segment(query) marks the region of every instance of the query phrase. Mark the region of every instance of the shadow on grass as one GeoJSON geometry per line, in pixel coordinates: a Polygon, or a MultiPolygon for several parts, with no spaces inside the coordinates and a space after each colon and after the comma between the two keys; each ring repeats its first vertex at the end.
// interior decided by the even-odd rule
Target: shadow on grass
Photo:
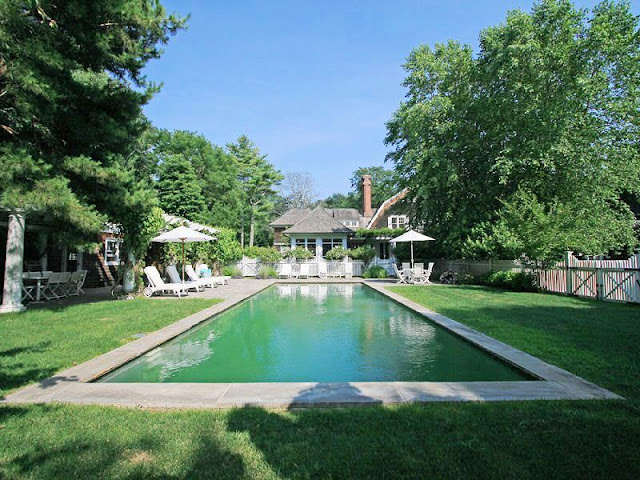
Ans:
{"type": "MultiPolygon", "coordinates": [[[[9,444],[0,445],[0,478],[77,479],[110,478],[139,479],[146,478],[222,479],[247,478],[243,457],[222,443],[218,432],[209,430],[205,422],[197,426],[180,413],[176,414],[175,423],[161,431],[152,424],[158,413],[110,408],[108,416],[92,407],[69,407],[61,405],[41,405],[19,408],[0,406],[0,422],[14,422],[6,425],[5,433],[13,433],[9,444]],[[25,432],[9,431],[26,422],[25,432]],[[28,439],[25,443],[16,446],[16,439],[28,439]]],[[[162,422],[166,428],[166,418],[162,422]]]]}
{"type": "Polygon", "coordinates": [[[632,421],[633,412],[624,406],[611,403],[594,403],[521,402],[506,404],[437,404],[421,406],[354,408],[326,410],[314,409],[279,412],[253,408],[236,409],[229,413],[228,428],[233,432],[246,432],[274,471],[285,478],[636,478],[640,470],[636,461],[638,421],[632,421]]]}

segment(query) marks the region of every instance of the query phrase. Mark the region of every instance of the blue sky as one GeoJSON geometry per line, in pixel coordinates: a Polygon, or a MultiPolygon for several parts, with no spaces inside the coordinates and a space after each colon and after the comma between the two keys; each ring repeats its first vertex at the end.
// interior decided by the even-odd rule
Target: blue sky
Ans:
{"type": "MultiPolygon", "coordinates": [[[[477,47],[478,34],[483,28],[501,23],[510,9],[530,10],[532,1],[395,0],[384,1],[326,0],[322,1],[162,0],[168,11],[190,16],[189,28],[171,39],[161,59],[151,62],[145,71],[149,79],[165,84],[144,111],[157,127],[197,131],[219,146],[233,141],[241,134],[247,134],[281,172],[306,171],[315,178],[321,199],[335,192],[347,193],[351,174],[357,167],[383,165],[387,149],[384,144],[385,124],[404,97],[402,64],[415,46],[454,39],[477,47]]],[[[574,1],[577,6],[592,7],[597,1],[574,1]]],[[[640,0],[631,2],[634,13],[640,14],[640,0]]]]}

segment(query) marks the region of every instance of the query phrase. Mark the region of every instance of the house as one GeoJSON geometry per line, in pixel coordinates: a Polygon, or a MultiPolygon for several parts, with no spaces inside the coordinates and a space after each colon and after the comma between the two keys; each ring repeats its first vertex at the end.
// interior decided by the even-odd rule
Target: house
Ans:
{"type": "MultiPolygon", "coordinates": [[[[29,222],[25,222],[25,213],[18,211],[7,211],[0,208],[0,251],[7,254],[0,253],[0,291],[2,291],[2,302],[0,313],[24,310],[21,302],[22,290],[22,271],[42,271],[71,272],[79,270],[87,270],[87,276],[84,285],[89,288],[108,286],[113,285],[117,279],[117,269],[124,261],[121,255],[123,236],[118,226],[110,223],[106,223],[96,239],[97,247],[90,251],[75,250],[51,240],[50,233],[56,228],[46,216],[33,213],[28,217],[29,222]]],[[[168,226],[184,224],[195,230],[215,234],[218,230],[182,218],[164,214],[163,219],[168,226]]]]}
{"type": "MultiPolygon", "coordinates": [[[[270,224],[274,231],[274,246],[279,249],[301,247],[313,252],[317,258],[322,258],[328,251],[337,246],[352,248],[364,243],[365,238],[359,238],[356,232],[363,229],[372,230],[384,228],[408,228],[408,216],[398,211],[398,203],[408,192],[404,190],[386,200],[375,211],[371,204],[371,177],[367,175],[362,177],[363,203],[361,211],[353,208],[330,208],[318,207],[314,209],[291,209],[270,224]]],[[[392,260],[389,245],[389,237],[380,236],[372,239],[373,245],[376,249],[377,260],[392,260]]]]}

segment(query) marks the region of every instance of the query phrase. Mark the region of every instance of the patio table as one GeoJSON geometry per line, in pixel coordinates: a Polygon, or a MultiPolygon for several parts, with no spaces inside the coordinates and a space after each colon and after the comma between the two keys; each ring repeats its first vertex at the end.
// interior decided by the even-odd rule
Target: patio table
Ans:
{"type": "Polygon", "coordinates": [[[23,275],[23,283],[25,280],[32,281],[36,281],[36,287],[35,298],[34,302],[41,302],[41,293],[43,288],[43,282],[49,278],[49,275],[42,274],[38,275],[33,275],[35,274],[25,272],[23,275]]]}

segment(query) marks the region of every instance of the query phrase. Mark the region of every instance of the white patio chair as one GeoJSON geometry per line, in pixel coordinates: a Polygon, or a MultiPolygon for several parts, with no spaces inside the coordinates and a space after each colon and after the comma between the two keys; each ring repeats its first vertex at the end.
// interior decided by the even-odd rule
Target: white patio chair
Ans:
{"type": "Polygon", "coordinates": [[[327,266],[327,264],[326,263],[321,261],[321,262],[318,263],[318,277],[320,278],[324,278],[328,277],[327,266]]]}
{"type": "Polygon", "coordinates": [[[412,279],[413,283],[420,285],[423,285],[429,282],[428,278],[427,273],[422,266],[416,266],[412,271],[412,279]]]}
{"type": "Polygon", "coordinates": [[[191,265],[185,265],[185,271],[190,281],[194,281],[199,282],[206,287],[214,288],[218,286],[218,280],[213,277],[205,277],[199,278],[195,271],[191,265]]]}
{"type": "Polygon", "coordinates": [[[425,272],[426,281],[425,282],[426,284],[430,284],[433,282],[430,282],[430,277],[432,273],[434,266],[434,262],[429,262],[427,270],[425,272]]]}
{"type": "Polygon", "coordinates": [[[305,263],[299,265],[298,278],[303,278],[303,277],[308,279],[309,277],[310,268],[309,264],[305,263]]]}
{"type": "Polygon", "coordinates": [[[79,271],[72,272],[69,280],[66,285],[66,291],[68,296],[79,296],[80,293],[85,293],[82,289],[86,279],[87,270],[77,270],[79,271]]]}
{"type": "Polygon", "coordinates": [[[291,273],[290,278],[299,278],[300,274],[300,264],[296,263],[295,263],[291,265],[291,273]]]}
{"type": "Polygon", "coordinates": [[[344,274],[345,278],[352,278],[353,276],[353,264],[350,262],[348,262],[344,264],[344,274]]]}
{"type": "Polygon", "coordinates": [[[402,265],[402,270],[405,271],[411,270],[411,263],[407,262],[403,262],[402,265]]]}
{"type": "Polygon", "coordinates": [[[48,300],[52,300],[60,298],[56,291],[60,288],[62,272],[52,272],[49,276],[43,286],[42,295],[48,300]]]}
{"type": "Polygon", "coordinates": [[[280,270],[278,274],[279,278],[291,278],[292,272],[292,267],[290,263],[285,263],[280,266],[280,270]]]}
{"type": "Polygon", "coordinates": [[[404,284],[408,283],[409,277],[408,272],[407,274],[405,270],[401,271],[399,270],[397,264],[393,263],[394,272],[398,279],[397,283],[400,284],[404,283],[404,284]]]}
{"type": "Polygon", "coordinates": [[[414,268],[418,268],[418,267],[422,269],[424,269],[424,263],[415,263],[414,266],[414,268]]]}
{"type": "Polygon", "coordinates": [[[146,297],[151,297],[154,293],[158,292],[162,293],[167,292],[172,292],[180,298],[183,295],[188,295],[188,287],[180,283],[165,283],[162,279],[156,267],[152,266],[144,267],[144,272],[150,285],[145,288],[143,292],[146,297]]]}
{"type": "Polygon", "coordinates": [[[198,281],[185,280],[184,283],[182,280],[180,274],[179,274],[175,265],[169,265],[166,270],[172,283],[185,285],[189,290],[193,289],[197,292],[205,289],[205,283],[198,281]]]}
{"type": "MultiPolygon", "coordinates": [[[[35,295],[35,291],[38,286],[34,283],[30,282],[30,278],[31,276],[29,272],[25,272],[22,276],[23,277],[22,294],[22,298],[21,296],[23,302],[28,301],[36,301],[35,295]]],[[[36,273],[40,276],[40,271],[36,273]]]]}

